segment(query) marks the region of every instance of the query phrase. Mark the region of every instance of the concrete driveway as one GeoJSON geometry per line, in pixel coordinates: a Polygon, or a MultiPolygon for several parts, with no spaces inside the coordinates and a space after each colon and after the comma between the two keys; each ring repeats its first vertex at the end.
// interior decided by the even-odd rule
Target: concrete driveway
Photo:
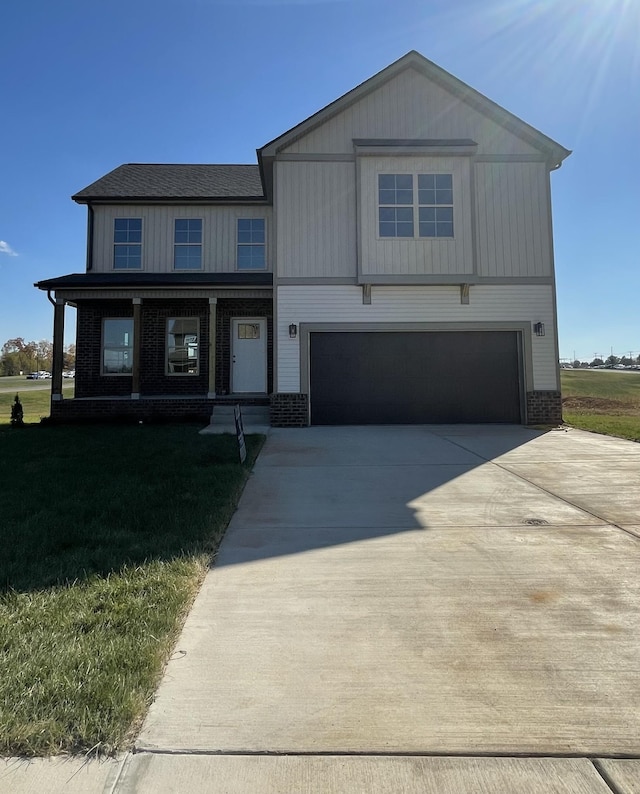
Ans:
{"type": "Polygon", "coordinates": [[[125,791],[143,791],[135,781],[153,780],[158,792],[181,763],[193,778],[218,776],[221,791],[529,791],[580,792],[640,792],[640,708],[640,445],[574,430],[543,433],[512,426],[317,428],[272,431],[212,569],[192,610],[124,776],[125,791]],[[304,785],[320,774],[324,786],[304,785]]]}

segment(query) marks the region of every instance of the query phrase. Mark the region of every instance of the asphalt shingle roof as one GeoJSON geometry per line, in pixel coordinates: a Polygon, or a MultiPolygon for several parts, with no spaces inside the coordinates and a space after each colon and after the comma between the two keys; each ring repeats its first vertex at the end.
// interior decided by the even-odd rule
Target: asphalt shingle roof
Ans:
{"type": "Polygon", "coordinates": [[[73,200],[80,201],[118,199],[118,200],[175,199],[195,200],[236,199],[247,200],[264,198],[259,166],[255,165],[187,164],[143,164],[133,163],[121,165],[74,195],[73,200]]]}
{"type": "Polygon", "coordinates": [[[34,286],[43,289],[81,288],[85,289],[96,288],[161,287],[192,286],[208,288],[219,286],[271,287],[273,281],[273,273],[243,273],[239,272],[221,273],[204,272],[196,273],[136,273],[132,272],[102,273],[90,273],[70,274],[37,282],[34,286]]]}

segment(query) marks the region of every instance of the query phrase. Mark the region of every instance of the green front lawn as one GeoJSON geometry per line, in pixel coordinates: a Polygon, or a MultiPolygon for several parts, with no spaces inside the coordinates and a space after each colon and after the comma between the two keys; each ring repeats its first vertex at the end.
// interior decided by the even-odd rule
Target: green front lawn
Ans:
{"type": "Polygon", "coordinates": [[[0,497],[1,501],[0,620],[0,754],[36,755],[74,751],[112,752],[127,745],[142,720],[186,614],[233,512],[263,438],[249,437],[247,466],[238,464],[236,438],[229,436],[199,436],[197,426],[135,426],[125,427],[0,427],[0,497]]]}
{"type": "Polygon", "coordinates": [[[640,372],[593,371],[583,370],[561,370],[561,376],[563,403],[563,418],[566,423],[582,429],[620,437],[635,441],[640,441],[640,372]]]}

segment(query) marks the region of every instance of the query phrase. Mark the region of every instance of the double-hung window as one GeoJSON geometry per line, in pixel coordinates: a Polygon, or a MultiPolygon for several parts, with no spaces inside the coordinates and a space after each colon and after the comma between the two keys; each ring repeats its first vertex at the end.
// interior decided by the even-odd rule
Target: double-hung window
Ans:
{"type": "Polygon", "coordinates": [[[414,207],[413,174],[379,174],[378,181],[379,216],[379,237],[401,237],[412,238],[414,234],[414,207]]]}
{"type": "Polygon", "coordinates": [[[175,219],[174,238],[174,270],[198,270],[202,268],[202,219],[175,219]]]}
{"type": "Polygon", "coordinates": [[[380,238],[450,238],[454,237],[453,212],[453,181],[452,174],[378,174],[378,229],[380,238]]]}
{"type": "Polygon", "coordinates": [[[265,243],[265,219],[261,218],[237,219],[237,270],[264,270],[266,266],[265,243]]]}
{"type": "Polygon", "coordinates": [[[142,218],[115,218],[114,223],[114,269],[140,269],[142,265],[142,218]]]}
{"type": "Polygon", "coordinates": [[[109,375],[128,375],[132,373],[133,353],[133,318],[104,318],[103,323],[102,346],[102,374],[109,375]]]}
{"type": "Polygon", "coordinates": [[[199,320],[196,316],[188,318],[169,318],[167,322],[167,347],[166,372],[170,375],[197,375],[199,371],[199,320]]]}
{"type": "Polygon", "coordinates": [[[418,197],[419,237],[426,238],[453,238],[453,187],[451,174],[418,174],[418,197]]]}

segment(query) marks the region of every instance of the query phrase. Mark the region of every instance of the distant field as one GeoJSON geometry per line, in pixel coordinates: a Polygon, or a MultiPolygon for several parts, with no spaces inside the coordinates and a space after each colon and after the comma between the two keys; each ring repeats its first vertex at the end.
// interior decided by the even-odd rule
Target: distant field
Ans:
{"type": "MultiPolygon", "coordinates": [[[[17,393],[23,406],[25,423],[38,423],[42,417],[50,416],[50,381],[45,382],[49,385],[44,389],[34,389],[32,384],[42,386],[43,381],[26,381],[22,378],[0,378],[0,425],[10,423],[11,406],[17,393]]],[[[70,380],[63,383],[63,395],[68,398],[72,397],[74,392],[74,382],[70,380]]]]}
{"type": "Polygon", "coordinates": [[[640,372],[620,372],[604,370],[593,371],[579,370],[562,370],[561,377],[563,400],[563,416],[566,423],[579,428],[616,436],[640,442],[640,372]]]}

